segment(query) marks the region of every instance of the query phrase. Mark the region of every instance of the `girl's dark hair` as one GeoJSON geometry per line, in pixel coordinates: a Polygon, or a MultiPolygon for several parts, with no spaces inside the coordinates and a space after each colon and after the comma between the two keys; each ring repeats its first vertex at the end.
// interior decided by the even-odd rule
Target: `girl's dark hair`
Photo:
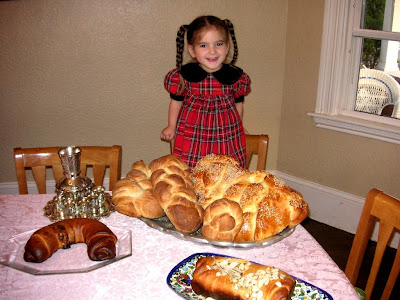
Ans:
{"type": "Polygon", "coordinates": [[[213,16],[200,16],[193,21],[188,25],[182,25],[178,31],[176,41],[177,50],[176,59],[176,66],[179,70],[181,68],[183,59],[184,41],[185,33],[187,33],[187,40],[189,45],[193,45],[198,37],[198,33],[205,28],[210,27],[214,27],[224,33],[227,42],[229,42],[229,36],[230,34],[234,48],[233,58],[229,64],[234,64],[237,58],[238,54],[238,48],[233,25],[228,19],[222,20],[217,17],[213,16]]]}

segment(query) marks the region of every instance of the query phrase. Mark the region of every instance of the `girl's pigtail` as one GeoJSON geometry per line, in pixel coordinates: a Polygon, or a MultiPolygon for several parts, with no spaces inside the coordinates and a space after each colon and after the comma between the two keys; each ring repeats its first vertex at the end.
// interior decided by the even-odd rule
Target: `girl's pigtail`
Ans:
{"type": "Polygon", "coordinates": [[[238,47],[236,38],[234,30],[234,27],[230,20],[226,19],[224,21],[228,28],[229,32],[230,33],[234,48],[234,51],[233,56],[231,62],[232,66],[235,63],[238,56],[238,47]]]}
{"type": "Polygon", "coordinates": [[[177,51],[176,56],[176,67],[179,71],[181,67],[183,59],[184,41],[185,33],[187,29],[188,26],[186,25],[182,25],[179,29],[177,33],[176,42],[177,51]]]}

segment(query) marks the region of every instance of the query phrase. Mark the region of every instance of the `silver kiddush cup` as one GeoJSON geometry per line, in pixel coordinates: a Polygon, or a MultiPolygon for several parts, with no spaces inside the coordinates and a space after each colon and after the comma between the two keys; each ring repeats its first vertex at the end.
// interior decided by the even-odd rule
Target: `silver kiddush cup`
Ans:
{"type": "MultiPolygon", "coordinates": [[[[64,171],[65,177],[60,180],[56,185],[56,191],[70,192],[82,194],[80,196],[86,196],[86,193],[91,191],[93,184],[91,180],[88,177],[80,175],[81,171],[80,169],[81,151],[80,147],[70,146],[59,150],[59,154],[64,171]]],[[[76,197],[79,195],[74,195],[76,197]]]]}
{"type": "Polygon", "coordinates": [[[108,193],[104,193],[104,187],[100,186],[95,186],[89,177],[81,175],[80,163],[81,161],[81,150],[79,147],[71,146],[59,150],[59,154],[64,172],[64,177],[59,180],[56,184],[56,196],[51,200],[47,204],[44,208],[44,215],[48,217],[51,221],[57,221],[65,219],[80,218],[87,218],[98,219],[109,216],[116,209],[112,203],[112,198],[108,193]]]}

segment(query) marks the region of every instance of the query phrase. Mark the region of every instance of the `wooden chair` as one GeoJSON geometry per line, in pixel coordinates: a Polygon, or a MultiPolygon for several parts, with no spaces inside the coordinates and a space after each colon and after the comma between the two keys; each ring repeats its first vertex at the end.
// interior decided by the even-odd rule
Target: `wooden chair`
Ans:
{"type": "MultiPolygon", "coordinates": [[[[19,190],[19,194],[28,194],[27,182],[25,170],[28,168],[32,169],[33,176],[37,186],[39,194],[46,194],[46,167],[51,167],[53,171],[54,177],[57,183],[64,176],[60,158],[58,152],[62,147],[44,147],[42,148],[14,148],[14,157],[18,182],[19,190]]],[[[86,176],[87,166],[92,166],[93,170],[94,184],[98,186],[103,184],[106,167],[109,167],[110,180],[109,185],[109,190],[112,190],[113,186],[121,177],[122,146],[116,145],[111,147],[101,146],[80,146],[81,150],[81,159],[80,166],[82,175],[86,176]]]]}
{"type": "MultiPolygon", "coordinates": [[[[345,272],[351,283],[355,286],[368,242],[372,234],[375,223],[379,220],[379,232],[377,244],[371,269],[366,286],[365,292],[367,300],[371,298],[372,293],[377,276],[384,253],[392,235],[395,230],[400,230],[400,201],[376,189],[372,189],[367,195],[356,233],[354,239],[346,267],[345,272]]],[[[399,244],[391,271],[381,298],[381,300],[388,299],[392,291],[400,270],[400,244],[399,244]]]]}
{"type": "Polygon", "coordinates": [[[246,165],[248,169],[253,155],[258,155],[256,170],[265,170],[266,166],[268,147],[269,138],[268,135],[252,135],[246,134],[246,165]]]}
{"type": "MultiPolygon", "coordinates": [[[[249,168],[251,160],[254,155],[258,155],[257,165],[256,170],[265,170],[267,158],[268,146],[269,139],[268,135],[254,135],[246,134],[246,167],[249,168]]],[[[170,150],[173,154],[174,145],[174,141],[170,141],[170,150]]]]}

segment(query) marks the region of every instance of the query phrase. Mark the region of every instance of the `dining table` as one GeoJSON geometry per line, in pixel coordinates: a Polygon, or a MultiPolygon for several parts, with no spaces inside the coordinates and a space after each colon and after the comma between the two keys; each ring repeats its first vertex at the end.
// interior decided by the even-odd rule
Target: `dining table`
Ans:
{"type": "MultiPolygon", "coordinates": [[[[176,268],[188,258],[198,254],[212,254],[236,257],[264,265],[273,266],[282,270],[315,288],[324,291],[334,300],[359,299],[355,289],[342,271],[323,248],[300,223],[289,235],[274,243],[263,246],[251,247],[225,247],[183,239],[150,226],[138,218],[127,216],[116,211],[98,221],[129,235],[124,237],[125,247],[129,248],[129,255],[108,264],[63,273],[64,267],[78,259],[77,250],[61,249],[54,253],[45,263],[52,264],[52,259],[65,261],[59,271],[49,274],[36,274],[10,266],[4,259],[10,249],[5,246],[14,238],[27,238],[34,231],[53,222],[43,214],[46,203],[53,198],[56,194],[29,194],[27,195],[0,195],[0,249],[3,261],[0,267],[0,299],[170,299],[187,299],[184,292],[178,293],[168,281],[173,275],[175,284],[183,283],[188,279],[186,275],[175,274],[176,268]]],[[[26,263],[34,268],[40,268],[40,264],[26,263]]],[[[85,252],[86,244],[82,244],[78,251],[85,252]]],[[[22,259],[19,257],[11,257],[10,260],[22,259]]],[[[295,299],[312,299],[300,296],[295,299]]],[[[82,262],[83,266],[88,262],[82,262]]]]}

